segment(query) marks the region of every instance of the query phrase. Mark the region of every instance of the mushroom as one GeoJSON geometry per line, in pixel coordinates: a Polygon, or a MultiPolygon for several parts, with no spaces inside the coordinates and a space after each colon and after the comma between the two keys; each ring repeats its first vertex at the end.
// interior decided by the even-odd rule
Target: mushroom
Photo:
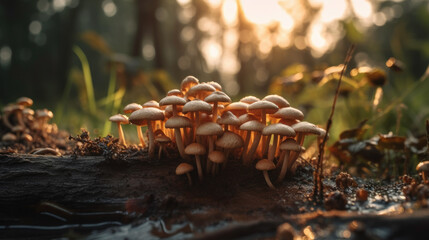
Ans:
{"type": "Polygon", "coordinates": [[[208,103],[201,100],[195,99],[197,100],[190,101],[186,103],[183,107],[182,112],[186,114],[186,113],[190,112],[191,114],[191,120],[195,119],[195,124],[191,134],[190,135],[192,136],[192,140],[194,139],[195,131],[195,130],[200,124],[200,112],[206,112],[211,113],[212,109],[212,106],[208,103]]]}
{"type": "Polygon", "coordinates": [[[243,139],[238,134],[228,131],[226,131],[216,142],[216,146],[220,147],[224,149],[225,149],[225,161],[223,165],[224,169],[225,168],[228,161],[228,158],[230,153],[233,149],[240,148],[244,145],[243,139]]]}
{"type": "Polygon", "coordinates": [[[262,171],[263,171],[263,173],[265,180],[267,184],[271,189],[275,189],[274,185],[272,183],[268,174],[268,171],[271,170],[275,169],[275,166],[273,162],[268,160],[269,159],[263,159],[259,161],[258,161],[256,165],[256,169],[262,171]]]}
{"type": "Polygon", "coordinates": [[[154,150],[154,136],[152,124],[152,121],[163,120],[164,118],[164,112],[159,109],[151,107],[147,108],[143,108],[139,110],[135,111],[130,115],[129,120],[132,123],[138,125],[142,125],[147,122],[148,130],[149,149],[148,151],[150,156],[153,156],[154,150]]]}
{"type": "MultiPolygon", "coordinates": [[[[322,133],[321,132],[317,126],[311,123],[304,121],[303,121],[290,126],[295,130],[296,134],[296,140],[299,145],[302,146],[306,135],[314,134],[315,135],[319,135],[322,133]]],[[[288,168],[292,167],[293,163],[295,162],[298,157],[298,155],[296,152],[291,154],[289,163],[288,164],[288,168]]]]}
{"type": "Polygon", "coordinates": [[[18,98],[16,102],[17,102],[18,105],[21,105],[25,107],[28,107],[33,105],[33,100],[27,97],[21,97],[19,98],[18,98]]]}
{"type": "Polygon", "coordinates": [[[417,165],[416,169],[419,173],[420,171],[422,175],[423,182],[426,182],[427,180],[427,175],[429,172],[429,161],[423,161],[425,162],[421,162],[417,165]]]}
{"type": "Polygon", "coordinates": [[[274,94],[275,95],[269,95],[263,98],[262,100],[270,101],[271,102],[277,105],[279,109],[280,108],[289,107],[290,105],[288,101],[284,98],[278,95],[274,94]]]}
{"type": "Polygon", "coordinates": [[[34,110],[33,110],[29,108],[25,108],[24,110],[23,108],[22,115],[23,113],[24,123],[25,123],[27,127],[32,128],[32,124],[34,123],[34,112],[35,114],[34,110]]]}
{"type": "Polygon", "coordinates": [[[173,110],[173,116],[176,116],[178,113],[177,106],[180,105],[184,105],[186,104],[186,100],[184,98],[177,96],[167,96],[160,100],[159,105],[160,106],[162,106],[171,105],[173,110]]]}
{"type": "Polygon", "coordinates": [[[167,96],[173,96],[184,97],[184,94],[178,89],[173,89],[167,92],[167,96]]]}
{"type": "Polygon", "coordinates": [[[127,146],[124,136],[123,130],[122,129],[121,124],[129,124],[129,121],[127,116],[121,114],[117,114],[112,116],[108,119],[112,122],[115,122],[117,125],[119,137],[119,142],[127,146]]]}
{"type": "Polygon", "coordinates": [[[188,92],[190,88],[194,86],[199,84],[199,80],[196,77],[192,76],[188,76],[184,78],[181,83],[181,90],[184,95],[188,92]]]}
{"type": "Polygon", "coordinates": [[[229,130],[228,127],[229,125],[238,126],[240,123],[239,119],[231,112],[229,111],[224,111],[220,118],[215,121],[219,124],[224,125],[224,131],[228,131],[229,130]]]}
{"type": "Polygon", "coordinates": [[[212,115],[213,113],[212,120],[214,122],[216,122],[218,114],[218,104],[221,103],[230,103],[231,101],[230,97],[228,96],[224,93],[220,91],[215,91],[205,98],[204,101],[209,103],[213,103],[213,108],[212,115]]]}
{"type": "Polygon", "coordinates": [[[239,102],[242,102],[247,104],[251,104],[255,102],[260,101],[260,99],[254,96],[245,96],[247,97],[243,97],[242,100],[241,98],[239,102]]]}
{"type": "Polygon", "coordinates": [[[145,102],[142,106],[143,108],[147,108],[151,107],[156,108],[160,108],[160,106],[158,102],[154,100],[152,100],[145,102]]]}
{"type": "Polygon", "coordinates": [[[291,126],[292,125],[301,121],[304,119],[304,114],[299,110],[295,108],[291,107],[283,107],[285,108],[281,108],[276,112],[269,117],[274,118],[279,118],[283,120],[282,123],[286,124],[291,126]]]}
{"type": "Polygon", "coordinates": [[[201,83],[191,87],[188,91],[185,96],[185,98],[190,100],[194,99],[198,99],[202,100],[216,90],[214,87],[209,84],[205,83],[201,83]]]}
{"type": "MultiPolygon", "coordinates": [[[[198,127],[196,131],[196,135],[201,136],[207,136],[208,138],[208,145],[209,143],[208,151],[209,153],[213,151],[214,149],[214,141],[213,136],[223,134],[223,132],[222,128],[219,124],[211,122],[207,122],[207,123],[202,124],[198,127]]],[[[211,167],[210,161],[207,162],[206,171],[208,172],[210,171],[210,167],[211,167]]]]}
{"type": "Polygon", "coordinates": [[[215,91],[222,91],[222,87],[219,83],[212,81],[208,82],[205,82],[208,84],[212,86],[217,90],[215,91]]]}
{"type": "Polygon", "coordinates": [[[2,141],[7,142],[12,142],[17,141],[17,137],[12,133],[7,133],[2,136],[2,141]]]}
{"type": "Polygon", "coordinates": [[[38,128],[42,130],[45,129],[46,125],[49,120],[53,118],[53,114],[50,110],[44,109],[40,109],[42,110],[36,110],[36,120],[38,124],[38,128]]]}
{"type": "MultiPolygon", "coordinates": [[[[142,107],[140,104],[135,103],[131,103],[127,105],[126,105],[123,110],[125,114],[130,114],[135,111],[143,108],[142,107]]],[[[143,135],[141,129],[141,125],[136,125],[136,127],[138,135],[139,140],[143,148],[147,147],[146,146],[146,143],[145,143],[143,135]]]]}
{"type": "MultiPolygon", "coordinates": [[[[289,126],[280,123],[276,123],[265,127],[262,131],[262,135],[267,135],[269,136],[273,135],[273,143],[270,147],[268,153],[268,159],[269,161],[273,161],[276,152],[278,140],[279,135],[289,137],[294,137],[296,134],[294,130],[289,126]]],[[[267,141],[268,145],[270,141],[267,141]]]]}
{"type": "Polygon", "coordinates": [[[194,168],[193,166],[187,163],[182,163],[178,165],[176,169],[176,175],[181,175],[186,174],[188,179],[189,185],[192,185],[192,179],[190,173],[194,168]]]}
{"type": "Polygon", "coordinates": [[[12,105],[8,105],[3,108],[3,112],[4,114],[2,119],[5,126],[9,128],[10,129],[12,129],[14,125],[12,122],[10,122],[12,116],[15,116],[16,118],[17,123],[22,126],[25,127],[22,117],[22,112],[24,108],[24,106],[23,105],[13,104],[12,105]]]}
{"type": "Polygon", "coordinates": [[[192,143],[185,148],[185,153],[189,155],[195,155],[196,164],[199,177],[200,180],[203,180],[203,173],[201,163],[200,155],[204,155],[206,154],[206,150],[204,146],[202,144],[196,143],[192,143]]]}
{"type": "Polygon", "coordinates": [[[160,145],[159,148],[158,155],[158,159],[161,159],[161,156],[163,151],[166,152],[167,155],[169,153],[166,150],[166,145],[170,143],[171,141],[171,139],[164,134],[160,134],[155,137],[155,143],[158,143],[160,145]]]}
{"type": "MultiPolygon", "coordinates": [[[[245,123],[240,126],[240,130],[244,130],[248,131],[247,135],[250,135],[250,132],[254,131],[254,139],[251,147],[249,151],[247,152],[243,152],[242,159],[243,157],[243,163],[247,165],[249,165],[251,162],[254,156],[253,155],[255,152],[257,148],[260,141],[261,133],[265,125],[264,125],[258,121],[254,120],[245,123]]],[[[245,148],[248,144],[250,142],[248,142],[250,138],[246,137],[246,140],[244,144],[245,148]]]]}
{"type": "Polygon", "coordinates": [[[249,104],[242,102],[234,102],[230,104],[224,109],[224,111],[228,111],[232,112],[235,116],[239,117],[240,116],[247,113],[247,109],[249,105],[249,104]]]}
{"type": "Polygon", "coordinates": [[[292,138],[288,138],[280,144],[279,149],[283,151],[284,151],[284,157],[282,161],[282,167],[280,173],[278,177],[277,182],[281,182],[284,178],[286,174],[288,165],[288,160],[290,153],[290,151],[299,152],[301,151],[302,147],[292,138]]]}
{"type": "Polygon", "coordinates": [[[182,116],[173,116],[166,121],[165,126],[167,128],[174,128],[175,138],[176,144],[179,151],[180,156],[185,159],[186,159],[185,153],[184,152],[184,145],[182,139],[180,128],[183,128],[192,127],[192,123],[190,119],[186,117],[182,116]]]}
{"type": "Polygon", "coordinates": [[[219,151],[213,151],[208,154],[208,159],[214,164],[212,168],[212,175],[214,176],[219,169],[219,165],[225,162],[225,155],[223,152],[219,151]]]}

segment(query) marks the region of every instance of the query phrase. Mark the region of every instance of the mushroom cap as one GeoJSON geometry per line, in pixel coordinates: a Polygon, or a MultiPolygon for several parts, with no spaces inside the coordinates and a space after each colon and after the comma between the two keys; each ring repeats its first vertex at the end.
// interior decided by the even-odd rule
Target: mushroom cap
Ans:
{"type": "Polygon", "coordinates": [[[33,105],[33,100],[27,97],[22,97],[18,98],[16,102],[17,102],[18,105],[22,105],[23,106],[28,107],[32,105],[33,105]]]}
{"type": "Polygon", "coordinates": [[[231,111],[234,115],[239,116],[243,115],[243,114],[247,113],[247,108],[249,104],[242,102],[234,102],[230,104],[223,110],[226,111],[231,111]]]}
{"type": "Polygon", "coordinates": [[[292,126],[292,127],[295,131],[297,133],[311,134],[320,135],[321,132],[319,130],[317,126],[311,123],[304,121],[302,122],[297,123],[293,125],[292,126]]]}
{"type": "Polygon", "coordinates": [[[218,102],[223,103],[230,103],[231,101],[230,97],[224,93],[220,91],[215,91],[205,98],[204,101],[210,103],[218,102]]]}
{"type": "Polygon", "coordinates": [[[208,122],[201,124],[196,130],[196,135],[202,135],[206,136],[213,135],[221,135],[223,132],[222,128],[219,124],[212,122],[208,122]]]}
{"type": "Polygon", "coordinates": [[[185,149],[185,154],[192,155],[205,155],[206,153],[206,149],[202,144],[198,143],[190,143],[185,149]]]}
{"type": "Polygon", "coordinates": [[[241,98],[239,102],[248,103],[246,104],[251,104],[255,102],[260,101],[260,99],[254,96],[248,96],[241,98]]]}
{"type": "Polygon", "coordinates": [[[171,141],[171,140],[168,136],[164,135],[159,135],[155,137],[155,142],[162,143],[160,144],[166,143],[170,143],[171,141]]]}
{"type": "Polygon", "coordinates": [[[24,127],[20,125],[15,125],[17,126],[13,126],[11,130],[11,131],[15,133],[20,132],[22,132],[26,129],[24,127]]]}
{"type": "Polygon", "coordinates": [[[53,118],[53,114],[50,110],[44,109],[38,109],[40,110],[36,110],[36,116],[37,118],[41,118],[52,119],[53,118]]]}
{"type": "Polygon", "coordinates": [[[148,121],[160,120],[164,120],[164,115],[163,111],[157,108],[149,107],[148,108],[144,108],[135,111],[130,115],[129,120],[132,124],[139,125],[144,125],[148,121]]]}
{"type": "Polygon", "coordinates": [[[186,103],[183,107],[182,111],[183,113],[192,112],[207,112],[211,113],[212,109],[212,106],[208,103],[204,101],[197,99],[196,99],[186,103]]]}
{"type": "Polygon", "coordinates": [[[302,147],[292,138],[288,138],[282,142],[279,146],[280,151],[281,150],[285,150],[296,151],[298,152],[302,150],[302,147]]]}
{"type": "Polygon", "coordinates": [[[23,105],[13,104],[9,104],[11,105],[8,105],[4,107],[3,108],[2,110],[4,113],[17,111],[21,111],[25,108],[24,107],[23,105]]]}
{"type": "Polygon", "coordinates": [[[229,111],[224,111],[220,118],[218,118],[216,122],[219,124],[235,125],[239,125],[240,123],[239,119],[231,112],[229,111]]]}
{"type": "MultiPolygon", "coordinates": [[[[318,129],[320,134],[319,135],[320,137],[324,137],[326,134],[326,130],[322,128],[318,127],[316,128],[318,129]]],[[[329,138],[329,135],[328,136],[329,138]]]]}
{"type": "Polygon", "coordinates": [[[123,124],[129,124],[129,121],[127,116],[120,114],[116,114],[112,116],[109,119],[109,121],[123,124]]]}
{"type": "Polygon", "coordinates": [[[304,114],[299,110],[295,108],[291,107],[283,107],[285,108],[280,108],[278,111],[271,115],[271,117],[277,118],[288,119],[292,119],[302,121],[304,118],[304,114]]]}
{"type": "Polygon", "coordinates": [[[192,86],[197,85],[199,84],[199,80],[196,77],[192,76],[188,76],[184,78],[181,83],[181,91],[183,92],[187,92],[192,86]]]}
{"type": "Polygon", "coordinates": [[[293,128],[287,125],[280,123],[275,123],[277,124],[272,124],[267,126],[262,130],[262,134],[265,135],[277,134],[282,136],[293,137],[296,135],[296,134],[293,128]]]}
{"type": "Polygon", "coordinates": [[[284,98],[278,95],[274,94],[273,95],[269,95],[263,98],[262,100],[270,101],[271,102],[275,104],[280,108],[289,107],[290,105],[288,101],[284,98]]]}
{"type": "Polygon", "coordinates": [[[158,102],[154,100],[149,100],[151,101],[148,101],[141,106],[144,108],[150,108],[148,107],[156,108],[160,108],[159,104],[158,102]]]}
{"type": "Polygon", "coordinates": [[[246,122],[254,120],[258,121],[261,119],[259,118],[253,114],[251,113],[247,113],[242,115],[237,119],[239,119],[239,123],[240,125],[246,122]]]}
{"type": "Polygon", "coordinates": [[[264,100],[260,100],[249,105],[248,107],[248,111],[254,113],[260,113],[263,109],[267,114],[271,114],[274,113],[279,109],[277,105],[271,102],[264,100]]]}
{"type": "Polygon", "coordinates": [[[16,135],[15,135],[12,133],[7,133],[2,136],[2,141],[16,141],[17,139],[16,135]]]}
{"type": "Polygon", "coordinates": [[[34,113],[35,113],[33,109],[28,108],[24,108],[26,109],[23,109],[22,113],[25,115],[34,115],[34,113]]]}
{"type": "Polygon", "coordinates": [[[265,125],[258,121],[254,120],[243,123],[240,127],[240,130],[255,131],[262,132],[265,126],[265,125]]]}
{"type": "Polygon", "coordinates": [[[184,116],[173,116],[166,121],[165,126],[167,128],[184,128],[191,127],[193,126],[192,121],[188,118],[184,116]]]}
{"type": "Polygon", "coordinates": [[[219,83],[212,81],[208,82],[205,82],[208,84],[212,86],[217,90],[215,91],[222,91],[222,87],[219,83]]]}
{"type": "Polygon", "coordinates": [[[216,163],[220,164],[221,163],[225,162],[225,160],[226,158],[224,153],[220,151],[213,151],[208,154],[208,159],[213,162],[216,163]]]}
{"type": "Polygon", "coordinates": [[[123,112],[127,114],[143,108],[140,104],[136,103],[131,103],[127,105],[126,105],[123,110],[123,112]]]}
{"type": "Polygon", "coordinates": [[[416,170],[420,172],[422,171],[427,172],[429,171],[429,161],[423,161],[425,162],[421,162],[417,165],[416,170]]]}
{"type": "Polygon", "coordinates": [[[160,106],[169,105],[184,105],[186,104],[186,100],[184,98],[177,96],[167,96],[160,100],[159,104],[160,106]]]}
{"type": "Polygon", "coordinates": [[[190,164],[186,163],[183,163],[179,164],[176,168],[176,175],[182,175],[192,171],[195,168],[190,164]]]}
{"type": "Polygon", "coordinates": [[[256,166],[255,166],[257,170],[263,171],[267,171],[272,170],[276,168],[275,164],[271,161],[267,159],[262,159],[257,162],[256,166]]]}
{"type": "Polygon", "coordinates": [[[190,88],[187,93],[187,96],[195,96],[199,93],[205,93],[206,96],[213,92],[217,90],[212,86],[210,84],[204,83],[200,83],[202,84],[195,85],[190,88]]]}
{"type": "Polygon", "coordinates": [[[242,147],[244,144],[244,142],[241,136],[235,133],[228,131],[226,131],[216,142],[216,146],[227,149],[231,149],[238,148],[242,147]]]}
{"type": "Polygon", "coordinates": [[[167,96],[173,96],[184,97],[184,94],[178,89],[173,89],[167,92],[167,96]]]}

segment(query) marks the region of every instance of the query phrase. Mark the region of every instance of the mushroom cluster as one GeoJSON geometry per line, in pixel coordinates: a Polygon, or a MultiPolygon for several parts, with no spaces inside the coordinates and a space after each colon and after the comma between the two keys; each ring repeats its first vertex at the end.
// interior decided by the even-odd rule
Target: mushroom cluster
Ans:
{"type": "Polygon", "coordinates": [[[49,122],[53,117],[53,113],[46,109],[33,110],[29,107],[33,105],[33,100],[27,97],[20,97],[16,102],[6,105],[2,110],[0,129],[1,140],[4,146],[9,146],[15,144],[24,144],[31,145],[32,148],[37,147],[56,146],[65,149],[66,145],[63,135],[60,137],[56,135],[61,135],[56,124],[50,124],[49,122]]]}
{"type": "MultiPolygon", "coordinates": [[[[163,144],[170,144],[177,149],[182,159],[189,161],[194,160],[200,182],[207,175],[216,175],[227,167],[228,161],[240,159],[245,166],[253,166],[262,171],[269,187],[274,188],[269,176],[268,171],[279,168],[278,183],[283,180],[303,149],[302,145],[306,136],[310,134],[322,136],[327,132],[311,123],[304,121],[304,114],[299,110],[290,106],[289,102],[281,96],[275,95],[268,95],[262,99],[252,96],[247,96],[236,102],[232,102],[229,96],[223,92],[221,85],[215,82],[208,82],[200,83],[198,79],[192,76],[188,76],[181,82],[181,89],[174,89],[168,92],[166,97],[162,98],[159,102],[152,100],[142,105],[131,103],[124,108],[124,113],[130,113],[129,117],[119,114],[113,116],[109,119],[118,124],[119,134],[122,143],[126,145],[121,128],[121,124],[133,124],[137,126],[137,131],[142,147],[148,146],[148,152],[150,156],[154,156],[156,148],[160,149],[158,155],[160,156],[164,150],[163,144]],[[147,142],[143,136],[141,126],[147,126],[147,142]]],[[[195,169],[188,166],[184,169],[182,164],[176,172],[182,174],[195,169]]]]}

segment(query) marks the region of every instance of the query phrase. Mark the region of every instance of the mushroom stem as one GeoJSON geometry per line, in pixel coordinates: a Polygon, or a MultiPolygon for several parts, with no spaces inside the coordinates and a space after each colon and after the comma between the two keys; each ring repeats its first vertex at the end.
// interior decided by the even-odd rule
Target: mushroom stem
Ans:
{"type": "Polygon", "coordinates": [[[251,133],[250,131],[245,131],[246,133],[246,138],[245,138],[243,150],[242,155],[243,163],[245,159],[245,157],[247,152],[250,139],[251,133]]]}
{"type": "Polygon", "coordinates": [[[273,161],[276,151],[277,147],[278,139],[278,134],[273,134],[273,143],[274,144],[270,145],[268,153],[268,160],[273,161]]]}
{"type": "Polygon", "coordinates": [[[147,121],[148,128],[148,132],[149,148],[148,150],[149,156],[153,156],[154,150],[155,149],[154,146],[154,135],[152,127],[152,121],[147,121]]]}
{"type": "Polygon", "coordinates": [[[255,152],[259,144],[261,136],[261,132],[256,132],[255,138],[249,151],[246,155],[245,158],[244,163],[247,165],[251,164],[251,160],[252,161],[254,157],[253,155],[255,152]]]}
{"type": "Polygon", "coordinates": [[[183,159],[187,159],[187,157],[184,152],[184,147],[181,134],[180,128],[174,128],[174,130],[176,142],[177,147],[179,151],[180,155],[183,159]]]}
{"type": "Polygon", "coordinates": [[[267,171],[265,171],[267,170],[263,171],[263,173],[265,180],[267,184],[271,189],[275,189],[275,188],[270,179],[267,171]]]}
{"type": "MultiPolygon", "coordinates": [[[[207,136],[208,138],[208,143],[209,147],[208,149],[208,153],[212,152],[214,149],[214,145],[213,136],[209,136],[211,135],[207,136]]],[[[207,159],[206,170],[207,174],[210,173],[210,169],[215,167],[215,165],[211,163],[211,161],[207,159]]]]}
{"type": "Polygon", "coordinates": [[[277,180],[277,182],[281,182],[285,177],[287,171],[288,165],[288,161],[290,150],[286,150],[285,153],[283,161],[281,170],[277,180]]]}
{"type": "Polygon", "coordinates": [[[137,131],[139,140],[142,146],[142,148],[145,148],[146,147],[146,143],[145,143],[143,135],[141,130],[141,126],[137,125],[137,131]]]}
{"type": "Polygon", "coordinates": [[[199,155],[195,155],[197,168],[199,178],[202,182],[203,178],[203,175],[201,163],[200,157],[199,155]]]}
{"type": "Polygon", "coordinates": [[[161,143],[159,149],[158,154],[158,158],[160,161],[161,157],[163,148],[163,146],[161,143]]]}
{"type": "Polygon", "coordinates": [[[186,173],[188,180],[189,185],[192,186],[192,179],[190,173],[188,173],[190,172],[186,173]]]}
{"type": "Polygon", "coordinates": [[[215,122],[216,122],[218,114],[217,111],[218,113],[218,102],[214,102],[213,106],[212,121],[215,122]]]}
{"type": "Polygon", "coordinates": [[[423,183],[425,183],[427,179],[425,171],[422,171],[422,175],[423,183]]]}
{"type": "Polygon", "coordinates": [[[124,136],[124,135],[120,122],[117,122],[118,131],[119,137],[119,142],[125,145],[126,146],[127,146],[124,136]]]}
{"type": "Polygon", "coordinates": [[[280,167],[282,164],[286,153],[284,152],[286,151],[281,151],[278,162],[277,161],[276,167],[280,167]]]}

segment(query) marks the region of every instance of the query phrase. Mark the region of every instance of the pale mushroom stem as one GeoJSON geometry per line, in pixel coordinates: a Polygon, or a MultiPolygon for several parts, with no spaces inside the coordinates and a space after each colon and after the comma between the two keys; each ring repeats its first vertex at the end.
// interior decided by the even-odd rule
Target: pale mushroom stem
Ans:
{"type": "Polygon", "coordinates": [[[145,143],[143,135],[141,130],[141,126],[138,126],[137,124],[137,131],[139,140],[142,146],[142,148],[145,148],[146,147],[146,143],[145,143]]]}
{"type": "Polygon", "coordinates": [[[160,161],[161,157],[163,148],[163,146],[161,143],[159,149],[158,154],[158,158],[160,161]]]}
{"type": "Polygon", "coordinates": [[[271,189],[275,189],[275,188],[270,179],[267,171],[263,171],[263,173],[265,180],[267,184],[271,189]]]}
{"type": "MultiPolygon", "coordinates": [[[[268,145],[266,143],[267,141],[267,137],[265,136],[260,137],[262,138],[262,151],[261,153],[262,157],[266,155],[268,149],[268,145]]],[[[261,112],[262,123],[265,127],[267,122],[266,120],[267,116],[266,117],[266,112],[263,108],[261,111],[261,112]]]]}
{"type": "MultiPolygon", "coordinates": [[[[208,153],[212,152],[214,149],[214,143],[213,136],[209,136],[211,135],[207,136],[208,138],[208,144],[209,146],[208,153]]],[[[214,164],[212,164],[210,160],[207,159],[206,170],[207,174],[211,173],[210,172],[210,169],[213,168],[214,168],[214,164]]]]}
{"type": "Polygon", "coordinates": [[[245,164],[247,165],[251,164],[251,160],[252,161],[254,156],[253,155],[255,152],[259,144],[261,137],[261,132],[256,132],[255,138],[250,149],[245,158],[245,164]]]}
{"type": "Polygon", "coordinates": [[[197,168],[198,173],[199,177],[199,178],[202,182],[203,178],[203,173],[201,163],[200,157],[199,155],[195,155],[197,168]]]}
{"type": "MultiPolygon", "coordinates": [[[[291,169],[292,165],[299,156],[300,152],[296,152],[294,151],[290,153],[289,161],[288,166],[289,169],[290,167],[291,169]]],[[[297,136],[297,143],[301,146],[302,146],[305,138],[305,134],[301,133],[298,133],[297,136]]]]}
{"type": "Polygon", "coordinates": [[[270,147],[268,153],[268,160],[273,161],[276,151],[277,147],[278,139],[278,134],[273,134],[273,143],[270,147]]]}
{"type": "Polygon", "coordinates": [[[215,122],[216,122],[218,114],[217,111],[218,113],[218,102],[214,102],[213,108],[212,121],[215,122]]]}
{"type": "Polygon", "coordinates": [[[243,162],[244,162],[246,157],[249,143],[250,139],[251,133],[250,131],[246,131],[246,138],[245,138],[243,150],[242,155],[243,162]]]}
{"type": "Polygon", "coordinates": [[[187,158],[184,152],[184,147],[181,134],[180,128],[174,128],[174,130],[176,142],[177,147],[179,151],[180,156],[184,159],[188,159],[187,158]]]}
{"type": "Polygon", "coordinates": [[[285,151],[281,151],[278,162],[277,161],[276,168],[281,166],[283,162],[285,155],[285,151]]]}
{"type": "Polygon", "coordinates": [[[155,149],[154,142],[154,135],[152,127],[152,121],[147,121],[148,129],[148,133],[149,147],[148,152],[150,156],[153,156],[154,150],[155,149]]]}
{"type": "Polygon", "coordinates": [[[288,165],[288,159],[290,151],[291,150],[286,150],[285,153],[283,161],[281,170],[277,180],[277,182],[282,182],[285,177],[287,171],[288,165]]]}
{"type": "Polygon", "coordinates": [[[192,186],[192,179],[190,173],[188,173],[190,172],[186,173],[188,180],[189,185],[192,186]]]}
{"type": "Polygon", "coordinates": [[[127,145],[125,141],[123,130],[122,131],[121,123],[117,122],[118,131],[119,137],[119,142],[125,145],[126,147],[127,145]]]}

